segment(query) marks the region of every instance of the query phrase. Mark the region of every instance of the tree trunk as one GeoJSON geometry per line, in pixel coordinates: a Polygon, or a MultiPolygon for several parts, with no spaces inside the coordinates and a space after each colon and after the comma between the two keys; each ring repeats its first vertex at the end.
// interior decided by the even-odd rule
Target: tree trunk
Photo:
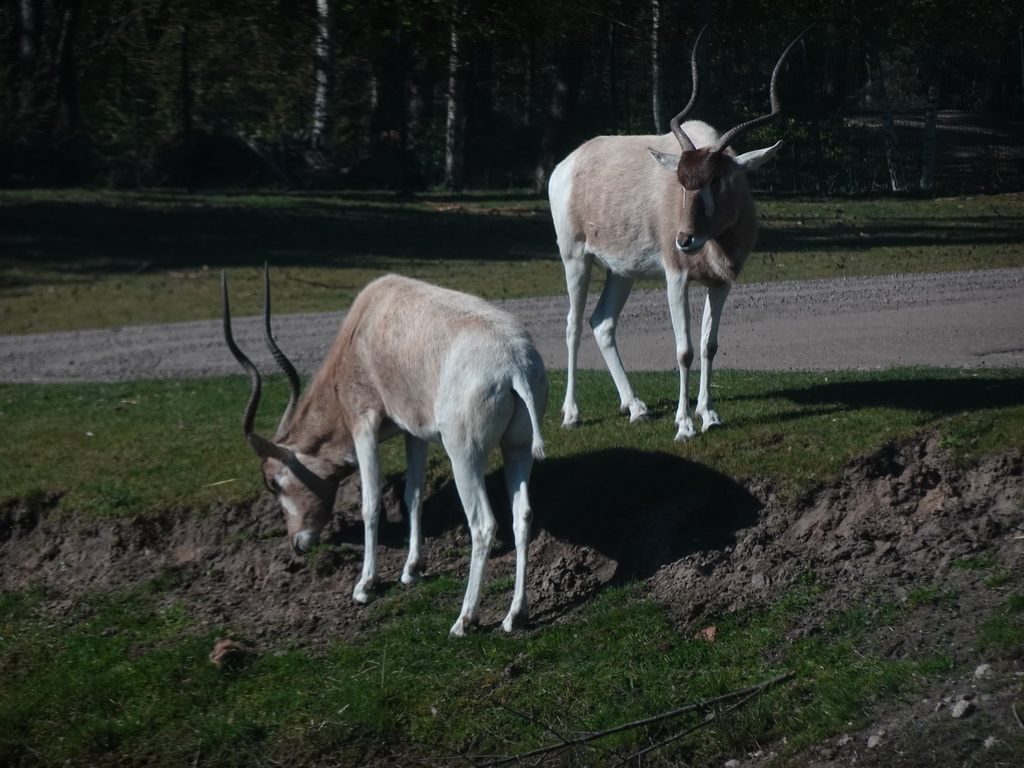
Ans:
{"type": "Polygon", "coordinates": [[[465,117],[463,103],[461,42],[458,27],[460,13],[456,4],[453,9],[450,32],[448,67],[448,76],[444,186],[450,190],[458,190],[464,187],[464,137],[465,117]]]}
{"type": "Polygon", "coordinates": [[[405,127],[403,138],[403,147],[416,147],[421,130],[421,126],[428,123],[432,112],[434,87],[434,72],[427,57],[423,56],[417,51],[413,51],[408,86],[406,90],[405,127]]]}
{"type": "Polygon", "coordinates": [[[939,86],[937,74],[932,73],[929,78],[922,144],[921,171],[920,186],[922,190],[929,191],[934,188],[937,165],[937,116],[939,96],[939,86]]]}
{"type": "Polygon", "coordinates": [[[502,126],[496,121],[495,100],[495,64],[492,46],[473,43],[466,55],[469,76],[465,80],[464,111],[466,116],[464,134],[464,182],[468,187],[492,189],[508,185],[501,159],[502,152],[498,137],[502,135],[502,126]]]}
{"type": "Polygon", "coordinates": [[[873,96],[877,107],[880,111],[883,135],[886,149],[886,158],[891,190],[895,192],[901,192],[906,190],[906,177],[901,155],[900,143],[890,103],[886,92],[880,58],[876,47],[872,46],[868,50],[868,60],[869,76],[871,80],[873,96]]]}
{"type": "Polygon", "coordinates": [[[181,128],[187,142],[191,139],[192,127],[192,98],[190,80],[189,41],[189,30],[187,25],[182,25],[180,37],[180,88],[181,110],[181,128]]]}
{"type": "Polygon", "coordinates": [[[182,24],[180,42],[180,74],[181,126],[185,167],[182,172],[184,177],[186,190],[190,192],[194,190],[196,177],[196,168],[193,150],[192,96],[190,78],[189,43],[188,26],[182,24]]]}
{"type": "Polygon", "coordinates": [[[560,53],[557,59],[555,81],[546,123],[542,134],[539,158],[534,175],[534,191],[538,194],[543,194],[546,190],[548,180],[563,147],[566,125],[576,103],[583,72],[583,57],[580,52],[570,48],[560,53]]]}
{"type": "Polygon", "coordinates": [[[827,176],[820,125],[820,118],[821,110],[818,96],[819,92],[811,75],[806,43],[802,40],[799,45],[801,57],[804,90],[810,114],[809,119],[811,146],[813,150],[813,163],[817,189],[820,194],[827,194],[827,176]]]}
{"type": "Polygon", "coordinates": [[[608,98],[610,117],[610,129],[613,136],[619,133],[619,100],[618,96],[619,82],[618,50],[616,30],[614,23],[609,23],[607,36],[609,52],[608,71],[608,98]]]}
{"type": "Polygon", "coordinates": [[[651,50],[652,100],[653,132],[659,134],[663,131],[662,80],[661,65],[659,52],[660,36],[660,0],[651,0],[652,21],[650,42],[651,50]]]}
{"type": "Polygon", "coordinates": [[[54,123],[54,134],[58,136],[67,136],[76,132],[79,128],[80,115],[78,97],[74,50],[78,20],[83,0],[60,0],[57,6],[57,26],[53,51],[53,69],[56,76],[56,111],[54,123]]]}
{"type": "Polygon", "coordinates": [[[526,61],[525,66],[526,74],[522,104],[522,123],[527,126],[533,121],[537,76],[537,54],[535,41],[531,38],[526,42],[524,52],[526,61]]]}
{"type": "Polygon", "coordinates": [[[20,82],[18,98],[18,114],[24,118],[32,112],[34,105],[35,80],[38,63],[38,54],[39,32],[36,0],[20,0],[19,28],[18,75],[20,82]]]}
{"type": "Polygon", "coordinates": [[[330,62],[329,13],[328,0],[316,0],[317,26],[315,49],[315,85],[311,137],[313,145],[318,147],[323,145],[328,131],[329,105],[329,73],[331,69],[330,62]]]}

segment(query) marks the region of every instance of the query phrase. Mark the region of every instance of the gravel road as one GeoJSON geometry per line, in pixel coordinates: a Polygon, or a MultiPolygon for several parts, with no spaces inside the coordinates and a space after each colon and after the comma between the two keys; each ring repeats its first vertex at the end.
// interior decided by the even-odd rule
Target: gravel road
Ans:
{"type": "MultiPolygon", "coordinates": [[[[1024,267],[970,272],[805,281],[734,286],[723,316],[717,366],[745,370],[807,370],[870,369],[915,365],[974,368],[1024,366],[1024,267]]],[[[0,336],[0,382],[123,381],[137,379],[214,376],[241,372],[223,343],[219,320],[34,335],[0,336]]],[[[663,291],[634,292],[620,318],[619,345],[627,370],[670,370],[674,368],[674,341],[663,291]]],[[[339,312],[276,316],[274,335],[301,372],[311,373],[322,360],[345,313],[339,312]]],[[[567,303],[566,297],[502,301],[502,305],[524,320],[549,368],[565,368],[564,326],[567,303]]],[[[259,318],[236,318],[235,337],[264,371],[274,367],[261,342],[259,318]]],[[[583,368],[604,367],[588,328],[579,354],[583,368]]],[[[699,288],[690,300],[696,314],[703,306],[703,292],[699,288]]],[[[592,294],[588,314],[597,298],[592,294]]]]}

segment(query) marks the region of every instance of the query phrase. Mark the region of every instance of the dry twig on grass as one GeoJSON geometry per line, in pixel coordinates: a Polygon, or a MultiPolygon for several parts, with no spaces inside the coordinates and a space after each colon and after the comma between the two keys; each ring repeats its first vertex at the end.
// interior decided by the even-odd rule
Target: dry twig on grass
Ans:
{"type": "MultiPolygon", "coordinates": [[[[736,699],[742,699],[728,708],[727,712],[734,711],[763,690],[795,677],[795,672],[787,672],[745,689],[734,691],[652,716],[572,739],[566,739],[550,728],[546,729],[560,737],[561,742],[514,755],[501,756],[482,763],[472,761],[476,768],[490,768],[497,766],[522,763],[533,758],[543,758],[557,751],[586,744],[601,738],[629,730],[654,724],[696,711],[709,710],[715,705],[736,699]]],[[[712,711],[708,716],[701,722],[672,737],[631,755],[621,762],[624,763],[662,747],[717,719],[712,711]]]]}

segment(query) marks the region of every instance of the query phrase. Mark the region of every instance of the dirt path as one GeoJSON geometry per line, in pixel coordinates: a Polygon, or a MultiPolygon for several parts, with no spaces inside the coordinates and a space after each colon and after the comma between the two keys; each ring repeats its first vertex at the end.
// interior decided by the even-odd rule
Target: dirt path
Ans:
{"type": "MultiPolygon", "coordinates": [[[[867,369],[909,365],[952,367],[1024,367],[1024,269],[1020,268],[983,271],[741,285],[734,287],[721,324],[719,366],[750,370],[812,370],[867,369]]],[[[239,372],[223,343],[218,320],[39,335],[0,336],[0,382],[102,381],[220,375],[239,372]]],[[[674,342],[663,292],[653,291],[633,294],[620,320],[620,350],[628,370],[671,370],[674,366],[674,342]]],[[[343,316],[341,312],[282,316],[275,319],[275,335],[301,372],[312,372],[321,361],[343,316]]],[[[556,297],[503,302],[527,323],[549,368],[565,367],[564,327],[567,299],[556,297]]],[[[270,369],[272,362],[263,347],[257,318],[236,319],[236,337],[257,363],[270,369]]],[[[580,364],[591,369],[603,366],[593,339],[583,340],[580,364]]],[[[699,288],[691,302],[696,313],[703,305],[699,288]]]]}

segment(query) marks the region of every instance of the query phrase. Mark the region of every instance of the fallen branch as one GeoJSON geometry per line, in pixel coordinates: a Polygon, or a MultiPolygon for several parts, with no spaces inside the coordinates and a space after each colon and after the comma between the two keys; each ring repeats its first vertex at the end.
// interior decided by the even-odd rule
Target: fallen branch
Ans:
{"type": "Polygon", "coordinates": [[[535,724],[546,730],[561,741],[560,747],[569,744],[569,740],[563,735],[550,726],[532,717],[515,709],[499,702],[499,706],[517,716],[535,724]]]}
{"type": "MultiPolygon", "coordinates": [[[[514,755],[504,756],[482,763],[476,763],[477,768],[488,768],[522,762],[528,759],[542,756],[564,749],[585,744],[592,741],[629,730],[654,724],[696,711],[707,710],[717,704],[739,698],[743,699],[728,710],[732,711],[754,696],[767,688],[793,678],[795,672],[787,672],[753,686],[740,690],[734,691],[652,716],[572,739],[563,739],[561,742],[514,755]]],[[[644,750],[639,755],[661,747],[712,721],[713,713],[712,717],[674,737],[644,750]]]]}
{"type": "MultiPolygon", "coordinates": [[[[701,722],[697,723],[681,732],[636,752],[619,761],[618,765],[625,765],[635,759],[639,762],[639,758],[681,739],[693,732],[717,720],[719,715],[711,711],[701,722]]],[[[759,690],[749,694],[725,710],[720,714],[725,715],[738,709],[760,692],[759,690]]]]}

